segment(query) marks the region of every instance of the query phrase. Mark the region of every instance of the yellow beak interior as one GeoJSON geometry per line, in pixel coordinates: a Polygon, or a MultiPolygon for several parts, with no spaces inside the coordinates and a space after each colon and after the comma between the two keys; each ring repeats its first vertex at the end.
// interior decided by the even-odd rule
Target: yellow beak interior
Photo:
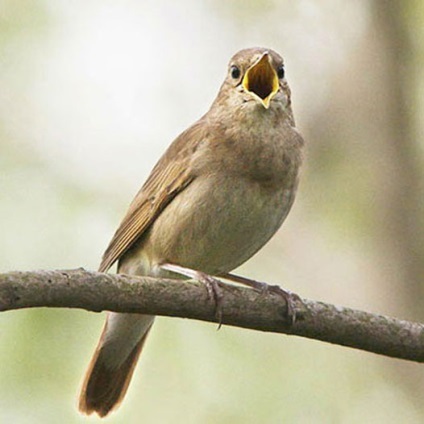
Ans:
{"type": "Polygon", "coordinates": [[[272,65],[270,60],[269,53],[265,52],[258,61],[247,70],[242,82],[243,88],[258,100],[260,101],[263,106],[267,109],[269,108],[270,102],[279,89],[279,80],[277,74],[272,65]]]}

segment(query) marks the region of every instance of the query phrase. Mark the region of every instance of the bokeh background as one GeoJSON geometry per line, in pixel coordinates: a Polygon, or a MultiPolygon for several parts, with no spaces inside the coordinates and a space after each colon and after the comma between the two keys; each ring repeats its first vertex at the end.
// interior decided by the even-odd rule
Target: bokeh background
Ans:
{"type": "MultiPolygon", "coordinates": [[[[208,109],[225,75],[227,62],[238,49],[258,45],[272,47],[285,57],[297,124],[309,144],[297,202],[282,229],[265,248],[238,271],[244,275],[282,285],[306,297],[412,320],[423,320],[424,248],[423,166],[424,162],[424,7],[421,1],[252,0],[202,1],[127,0],[115,1],[0,0],[0,271],[85,267],[94,270],[129,202],[167,145],[208,109]]],[[[310,340],[225,327],[216,332],[216,326],[195,321],[158,318],[123,405],[105,423],[424,423],[424,371],[422,366],[310,340]]],[[[80,416],[75,408],[78,389],[102,327],[103,315],[81,311],[44,309],[0,313],[0,423],[74,423],[97,422],[97,418],[80,416]]]]}

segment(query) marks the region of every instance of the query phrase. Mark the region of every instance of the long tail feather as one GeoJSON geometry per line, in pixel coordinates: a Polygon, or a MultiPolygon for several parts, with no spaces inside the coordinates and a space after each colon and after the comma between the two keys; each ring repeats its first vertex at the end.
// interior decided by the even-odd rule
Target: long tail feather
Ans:
{"type": "Polygon", "coordinates": [[[155,317],[135,314],[110,314],[104,328],[97,348],[86,373],[80,394],[79,405],[80,411],[86,414],[96,413],[101,417],[105,416],[120,404],[125,395],[136,365],[139,356],[152,324],[155,317]]]}

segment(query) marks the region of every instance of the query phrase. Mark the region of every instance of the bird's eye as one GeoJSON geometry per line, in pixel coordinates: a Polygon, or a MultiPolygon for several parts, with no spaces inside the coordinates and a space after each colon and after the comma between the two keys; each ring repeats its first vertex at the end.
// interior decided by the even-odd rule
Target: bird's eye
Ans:
{"type": "Polygon", "coordinates": [[[285,69],[283,65],[282,65],[278,68],[277,73],[279,79],[283,79],[285,75],[285,69]]]}
{"type": "Polygon", "coordinates": [[[237,66],[233,65],[232,67],[231,65],[230,72],[231,76],[233,79],[237,79],[239,78],[241,73],[240,70],[237,66]]]}

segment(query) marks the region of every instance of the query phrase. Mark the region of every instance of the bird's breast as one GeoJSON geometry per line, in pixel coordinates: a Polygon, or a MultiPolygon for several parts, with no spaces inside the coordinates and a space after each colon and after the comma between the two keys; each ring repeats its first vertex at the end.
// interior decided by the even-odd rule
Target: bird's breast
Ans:
{"type": "Polygon", "coordinates": [[[201,143],[193,159],[193,172],[200,175],[216,173],[251,180],[276,191],[285,186],[290,186],[297,176],[301,161],[301,152],[303,140],[294,128],[286,120],[277,125],[271,121],[260,122],[256,121],[250,121],[239,127],[227,126],[215,128],[214,134],[201,143]]]}
{"type": "Polygon", "coordinates": [[[154,262],[168,262],[214,274],[230,271],[245,262],[268,241],[277,230],[286,216],[293,202],[295,191],[294,185],[271,190],[260,183],[244,178],[221,174],[212,174],[199,177],[194,181],[169,204],[154,223],[146,239],[143,249],[147,249],[154,262]]]}

